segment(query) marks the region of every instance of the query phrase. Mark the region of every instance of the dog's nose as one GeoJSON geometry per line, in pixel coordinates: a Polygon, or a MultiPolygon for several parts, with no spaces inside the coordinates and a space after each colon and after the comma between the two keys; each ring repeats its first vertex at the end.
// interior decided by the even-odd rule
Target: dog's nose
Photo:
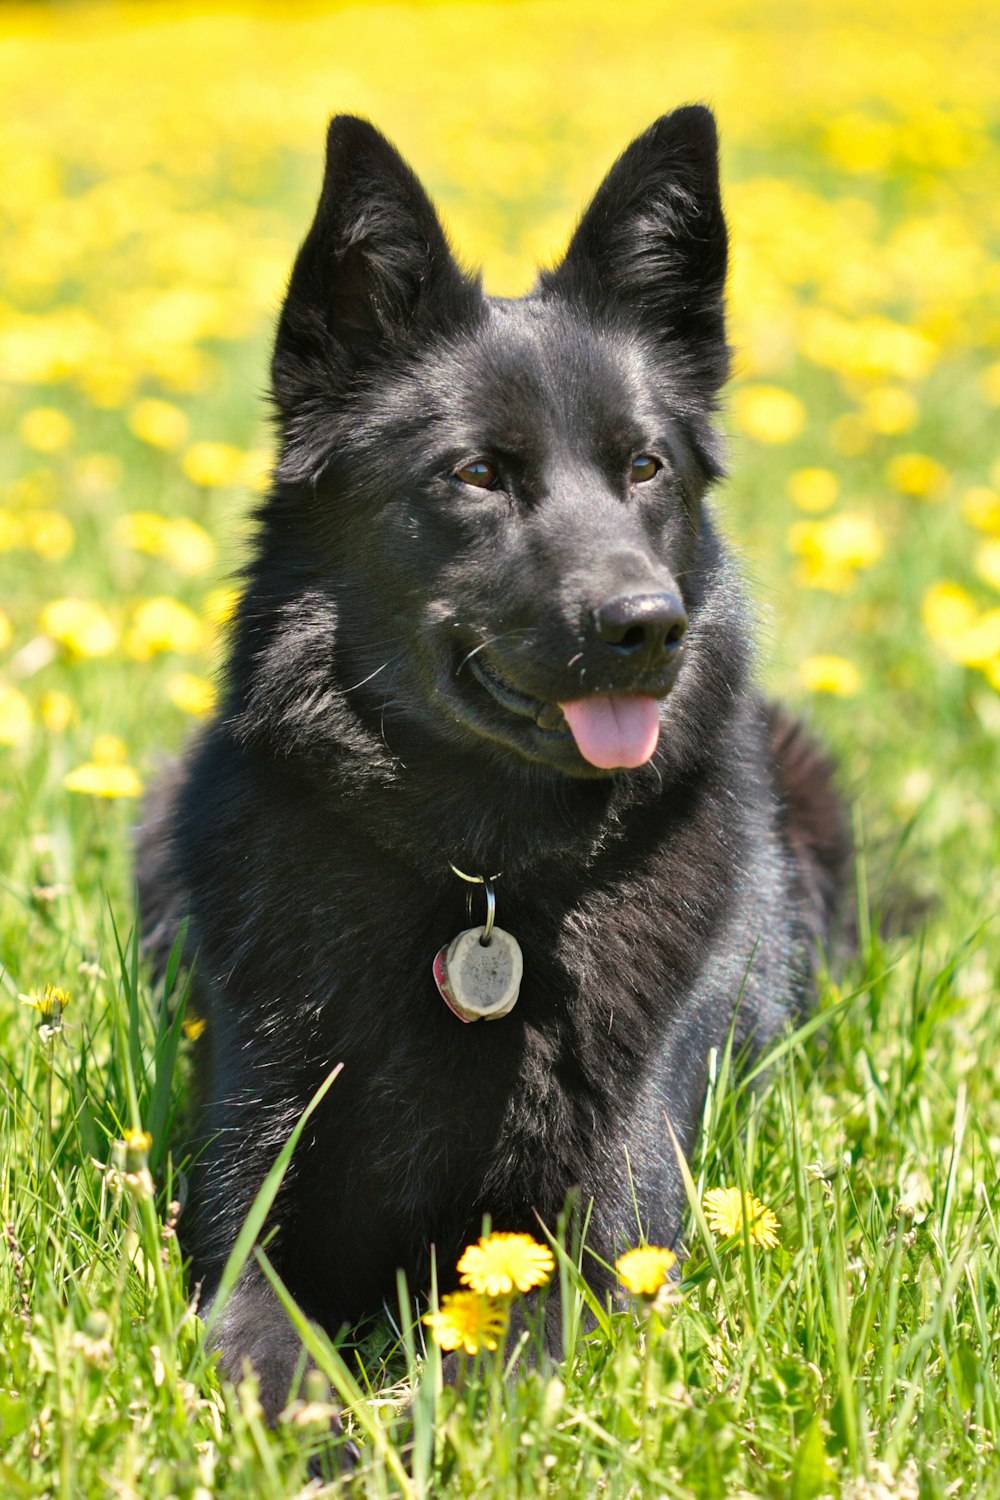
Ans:
{"type": "Polygon", "coordinates": [[[652,667],[673,656],[681,644],[687,628],[687,617],[679,598],[668,592],[651,592],[618,596],[604,601],[593,612],[599,638],[618,655],[632,658],[639,664],[652,667]]]}

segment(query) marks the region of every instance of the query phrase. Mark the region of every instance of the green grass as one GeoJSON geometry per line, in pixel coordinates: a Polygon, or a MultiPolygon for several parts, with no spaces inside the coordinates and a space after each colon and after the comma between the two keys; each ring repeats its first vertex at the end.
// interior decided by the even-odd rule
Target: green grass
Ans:
{"type": "Polygon", "coordinates": [[[1000,1495],[1000,1333],[998,767],[1000,659],[964,666],[954,640],[928,634],[922,615],[929,588],[953,579],[982,614],[1000,602],[976,558],[989,529],[969,519],[967,492],[1000,484],[996,192],[1000,111],[995,32],[974,0],[952,7],[787,6],[711,0],[694,17],[547,0],[484,4],[371,7],[298,14],[15,7],[0,52],[3,235],[9,263],[0,305],[0,540],[37,509],[59,511],[74,528],[65,556],[11,543],[1,562],[0,690],[0,1494],[13,1497],[280,1497],[304,1490],[331,1402],[343,1406],[361,1461],[340,1487],[355,1495],[936,1497],[1000,1495]],[[136,954],[130,845],[136,805],[68,793],[63,778],[113,733],[146,783],[191,730],[167,689],[179,669],[210,676],[220,645],[138,659],[123,643],[141,600],[169,595],[198,613],[239,562],[250,498],[243,484],[196,485],[177,451],[157,451],[128,425],[138,398],[167,398],[189,419],[189,441],[267,442],[259,395],[279,282],[311,209],[325,109],[370,111],[425,170],[470,254],[484,254],[506,290],[540,237],[556,238],[631,129],[691,97],[710,97],[720,109],[735,248],[734,331],[743,383],[777,384],[804,402],[804,427],[778,445],[732,423],[732,474],[716,501],[761,603],[761,680],[804,713],[836,753],[859,830],[859,952],[822,985],[813,1017],[750,1079],[718,1057],[690,1185],[681,1285],[669,1306],[607,1309],[590,1301],[572,1247],[559,1253],[569,1355],[558,1369],[482,1355],[446,1386],[406,1288],[397,1308],[333,1346],[306,1330],[319,1370],[276,1431],[265,1428],[251,1388],[220,1385],[173,1231],[186,1173],[180,1126],[193,1047],[183,1034],[181,982],[152,989],[136,954]],[[884,550],[838,593],[804,585],[790,543],[789,476],[810,465],[831,469],[841,483],[834,513],[875,521],[884,550]],[[934,343],[926,368],[892,355],[821,359],[809,337],[816,310],[849,320],[875,314],[934,343]],[[142,509],[199,521],[219,547],[216,566],[192,575],[116,540],[115,520],[142,509]],[[699,1208],[705,1189],[745,1185],[778,1215],[778,1248],[715,1240],[699,1208]],[[82,657],[49,638],[41,610],[57,596],[100,601],[120,639],[104,657],[82,657]],[[210,326],[157,343],[132,337],[160,293],[202,297],[210,326]],[[816,652],[846,657],[860,677],[852,697],[805,693],[799,665],[816,652]],[[890,479],[891,460],[911,451],[935,458],[945,478],[936,500],[910,496],[890,479]],[[30,446],[20,424],[38,406],[67,414],[73,435],[51,453],[30,446]],[[912,425],[891,434],[860,418],[885,386],[913,397],[912,425]],[[148,1129],[153,1196],[121,1177],[124,1131],[148,1129]],[[71,992],[61,1029],[47,1032],[19,997],[52,983],[71,992]],[[64,327],[50,346],[47,317],[89,315],[101,337],[81,355],[64,327]],[[10,688],[33,722],[12,728],[1,707],[10,688]],[[461,57],[495,68],[505,85],[453,65],[461,57]],[[50,694],[65,694],[65,723],[45,708],[50,694]]]}

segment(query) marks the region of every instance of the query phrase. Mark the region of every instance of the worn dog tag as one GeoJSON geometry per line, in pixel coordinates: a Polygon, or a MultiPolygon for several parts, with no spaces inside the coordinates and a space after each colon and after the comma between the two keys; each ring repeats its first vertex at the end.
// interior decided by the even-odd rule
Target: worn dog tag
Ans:
{"type": "Polygon", "coordinates": [[[482,926],[465,930],[438,952],[433,964],[434,978],[442,998],[459,1018],[466,1022],[482,1019],[496,1019],[509,1013],[517,1001],[523,970],[522,952],[516,938],[494,924],[488,944],[484,945],[479,942],[486,929],[482,926]]]}

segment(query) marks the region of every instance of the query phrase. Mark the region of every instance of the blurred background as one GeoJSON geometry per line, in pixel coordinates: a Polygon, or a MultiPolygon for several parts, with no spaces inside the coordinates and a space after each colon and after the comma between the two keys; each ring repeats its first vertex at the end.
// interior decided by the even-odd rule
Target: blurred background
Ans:
{"type": "Polygon", "coordinates": [[[402,149],[437,200],[461,258],[484,267],[487,289],[513,295],[531,286],[535,264],[556,258],[586,200],[617,153],[657,115],[685,101],[706,100],[718,113],[733,251],[731,303],[737,374],[726,403],[733,472],[716,499],[725,528],[742,552],[761,607],[763,679],[802,707],[836,748],[871,841],[885,850],[911,821],[920,881],[944,895],[951,925],[972,923],[996,895],[1000,642],[1000,38],[995,6],[969,0],[866,3],[624,0],[615,6],[582,0],[344,5],[6,4],[0,12],[0,823],[9,902],[0,930],[18,989],[35,983],[33,951],[51,967],[60,932],[86,930],[97,891],[129,901],[129,830],[143,785],[213,703],[214,680],[252,501],[267,483],[271,439],[264,402],[269,344],[291,258],[314,210],[327,116],[346,110],[368,115],[402,149]]]}

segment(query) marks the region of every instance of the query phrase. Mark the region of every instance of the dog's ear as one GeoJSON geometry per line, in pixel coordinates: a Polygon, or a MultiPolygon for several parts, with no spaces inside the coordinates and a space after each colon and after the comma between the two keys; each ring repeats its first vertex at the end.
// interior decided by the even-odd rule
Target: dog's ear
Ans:
{"type": "Polygon", "coordinates": [[[464,276],[453,257],[434,209],[418,180],[391,144],[368,122],[348,115],[333,118],[329,127],[324,181],[315,219],[296,259],[278,326],[272,363],[272,385],[279,412],[286,417],[319,399],[335,396],[357,370],[386,350],[406,343],[411,328],[422,329],[460,319],[476,301],[476,283],[464,276]]]}
{"type": "Polygon", "coordinates": [[[724,301],[727,260],[727,232],[720,197],[717,135],[713,113],[704,106],[686,106],[660,118],[630,145],[612,167],[580,221],[561,264],[541,277],[540,289],[583,304],[589,311],[622,315],[654,336],[684,345],[684,358],[707,395],[718,389],[728,374],[728,351],[725,338],[724,301]]]}

